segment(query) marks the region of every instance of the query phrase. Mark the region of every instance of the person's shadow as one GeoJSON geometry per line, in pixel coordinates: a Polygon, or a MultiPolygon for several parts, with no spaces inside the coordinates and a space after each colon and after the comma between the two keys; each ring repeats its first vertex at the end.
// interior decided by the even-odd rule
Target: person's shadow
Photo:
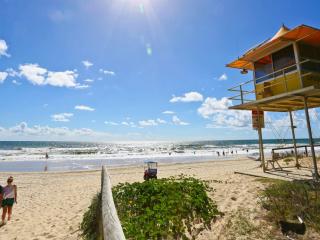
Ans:
{"type": "Polygon", "coordinates": [[[6,225],[6,223],[4,222],[2,223],[0,223],[0,228],[6,225]]]}

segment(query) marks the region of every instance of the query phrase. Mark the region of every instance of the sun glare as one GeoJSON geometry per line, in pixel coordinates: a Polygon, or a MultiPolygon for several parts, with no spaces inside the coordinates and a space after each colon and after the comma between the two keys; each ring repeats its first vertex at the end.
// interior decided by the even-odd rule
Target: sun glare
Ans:
{"type": "Polygon", "coordinates": [[[113,13],[119,15],[119,18],[132,18],[132,24],[141,24],[141,19],[146,23],[148,31],[139,33],[140,35],[141,43],[144,47],[146,55],[150,57],[152,56],[154,52],[152,46],[153,45],[151,37],[152,36],[161,34],[163,32],[161,28],[160,23],[155,10],[156,8],[160,7],[159,0],[118,0],[113,3],[113,13]]]}

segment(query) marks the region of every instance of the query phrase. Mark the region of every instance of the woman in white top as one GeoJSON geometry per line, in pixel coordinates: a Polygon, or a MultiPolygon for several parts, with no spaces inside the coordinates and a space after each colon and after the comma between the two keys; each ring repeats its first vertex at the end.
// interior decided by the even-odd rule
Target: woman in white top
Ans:
{"type": "Polygon", "coordinates": [[[11,175],[7,180],[7,186],[3,187],[2,192],[2,198],[3,196],[2,203],[3,212],[2,215],[2,224],[4,224],[7,213],[8,213],[8,222],[11,218],[12,210],[13,203],[17,203],[17,186],[12,184],[13,180],[13,178],[11,175]]]}

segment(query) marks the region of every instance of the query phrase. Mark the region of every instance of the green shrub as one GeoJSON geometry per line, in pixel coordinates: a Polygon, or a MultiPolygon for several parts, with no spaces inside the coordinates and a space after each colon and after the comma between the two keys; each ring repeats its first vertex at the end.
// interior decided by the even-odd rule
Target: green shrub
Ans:
{"type": "Polygon", "coordinates": [[[97,193],[92,200],[91,205],[90,205],[88,210],[84,213],[82,222],[80,225],[80,229],[82,232],[81,236],[86,240],[98,240],[103,239],[102,228],[102,223],[101,202],[101,193],[97,193]]]}
{"type": "Polygon", "coordinates": [[[301,216],[307,224],[313,228],[318,231],[320,230],[320,189],[319,185],[311,185],[305,182],[283,182],[285,181],[275,183],[267,187],[260,195],[261,203],[264,208],[268,210],[268,215],[276,221],[283,220],[290,220],[297,221],[297,216],[301,216]]]}
{"type": "Polygon", "coordinates": [[[214,191],[209,186],[207,182],[190,177],[181,175],[180,177],[146,181],[141,183],[137,182],[131,184],[127,183],[121,183],[113,188],[113,195],[120,220],[125,234],[128,239],[192,239],[204,229],[210,227],[211,222],[220,214],[215,203],[208,197],[207,192],[214,191]]]}

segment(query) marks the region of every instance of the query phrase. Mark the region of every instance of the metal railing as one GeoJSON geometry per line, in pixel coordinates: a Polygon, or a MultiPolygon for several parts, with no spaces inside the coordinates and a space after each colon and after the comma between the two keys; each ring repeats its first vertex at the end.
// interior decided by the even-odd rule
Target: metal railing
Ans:
{"type": "Polygon", "coordinates": [[[301,78],[302,78],[314,72],[320,73],[320,61],[313,59],[307,59],[302,61],[297,64],[294,64],[261,77],[244,82],[234,87],[228,89],[228,91],[233,92],[237,92],[238,94],[228,98],[231,100],[236,100],[241,102],[241,104],[248,102],[254,101],[259,94],[263,94],[265,90],[278,85],[282,85],[286,93],[290,91],[288,87],[288,81],[296,81],[296,79],[289,79],[286,77],[294,72],[301,74],[301,78]],[[302,65],[307,63],[311,63],[316,64],[319,69],[314,71],[310,70],[306,70],[302,65]],[[260,89],[256,89],[250,90],[255,86],[254,82],[256,82],[260,89]],[[298,73],[298,69],[301,69],[301,73],[298,73]],[[254,99],[248,99],[248,97],[254,97],[254,99]],[[262,83],[271,83],[266,85],[262,83]],[[266,78],[268,80],[261,81],[266,78]],[[282,81],[276,81],[280,79],[282,81]],[[275,81],[272,84],[271,81],[275,81]]]}

